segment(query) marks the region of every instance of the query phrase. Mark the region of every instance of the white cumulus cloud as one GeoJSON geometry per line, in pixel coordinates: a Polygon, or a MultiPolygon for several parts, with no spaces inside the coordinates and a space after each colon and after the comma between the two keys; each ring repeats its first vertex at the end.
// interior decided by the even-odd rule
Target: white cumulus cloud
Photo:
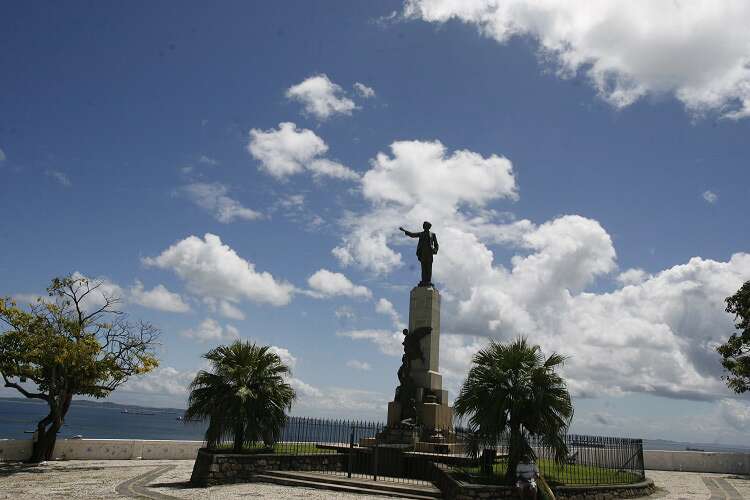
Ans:
{"type": "Polygon", "coordinates": [[[246,318],[244,312],[230,302],[223,300],[225,301],[220,301],[218,310],[220,314],[226,318],[238,320],[245,320],[246,318]]]}
{"type": "MultiPolygon", "coordinates": [[[[332,250],[342,264],[357,264],[375,273],[389,271],[402,262],[398,248],[407,247],[409,262],[415,263],[414,242],[395,230],[400,224],[416,232],[422,220],[431,220],[441,246],[432,273],[442,295],[441,358],[447,382],[454,390],[469,368],[471,356],[491,338],[507,341],[522,335],[548,352],[557,351],[570,357],[563,370],[573,394],[590,396],[644,393],[673,398],[712,400],[726,398],[727,390],[720,379],[722,365],[714,347],[733,332],[731,317],[725,313],[723,301],[750,277],[750,253],[737,253],[725,262],[696,257],[685,263],[651,274],[637,268],[618,272],[616,248],[609,233],[597,220],[579,215],[562,215],[540,224],[522,220],[488,207],[489,202],[515,198],[517,190],[509,161],[494,155],[489,160],[468,152],[478,176],[486,180],[452,178],[446,159],[464,155],[443,153],[422,154],[435,146],[422,144],[393,153],[393,158],[376,158],[362,180],[362,195],[371,203],[360,213],[350,214],[343,222],[345,233],[342,244],[332,250]],[[419,171],[434,168],[451,187],[433,186],[434,178],[419,171]],[[513,257],[499,259],[495,251],[499,246],[513,257]],[[486,189],[493,181],[498,188],[486,189]],[[414,160],[433,157],[435,161],[414,160]],[[612,288],[602,291],[602,283],[612,288]]],[[[381,352],[398,357],[402,352],[400,331],[366,328],[338,332],[338,336],[372,342],[381,352]]],[[[391,314],[387,303],[376,306],[383,314],[391,314]]]]}
{"type": "Polygon", "coordinates": [[[190,306],[185,302],[179,294],[169,291],[164,285],[160,284],[149,290],[145,290],[143,284],[137,280],[135,284],[130,290],[130,297],[132,301],[144,307],[163,311],[181,313],[190,311],[190,306]]]}
{"type": "Polygon", "coordinates": [[[325,269],[320,269],[308,278],[308,284],[313,291],[313,293],[323,297],[342,296],[369,298],[373,295],[368,288],[360,285],[354,285],[344,274],[330,271],[325,269]]]}
{"type": "Polygon", "coordinates": [[[286,98],[296,101],[303,105],[305,112],[315,117],[319,120],[325,120],[334,115],[350,115],[357,107],[353,101],[346,96],[342,88],[333,82],[324,74],[319,74],[310,77],[286,90],[286,98]]]}
{"type": "Polygon", "coordinates": [[[286,348],[275,346],[270,346],[270,351],[276,354],[281,358],[282,362],[290,368],[290,370],[296,368],[297,358],[286,348]]]}
{"type": "Polygon", "coordinates": [[[212,343],[228,341],[239,339],[239,332],[237,328],[231,325],[222,326],[215,320],[211,318],[207,318],[196,327],[185,330],[181,333],[184,337],[197,340],[202,343],[212,343]]]}
{"type": "MultiPolygon", "coordinates": [[[[362,194],[373,206],[368,213],[343,218],[344,236],[340,245],[333,249],[334,255],[343,266],[354,264],[379,274],[387,273],[402,264],[401,255],[393,247],[393,242],[407,242],[397,228],[402,225],[411,226],[411,231],[418,231],[423,221],[440,221],[442,228],[468,224],[461,209],[482,210],[489,202],[502,199],[513,200],[518,199],[517,188],[512,163],[506,158],[496,155],[486,157],[468,150],[449,152],[440,141],[396,141],[391,146],[392,157],[380,152],[371,162],[371,167],[362,178],[362,194]]],[[[493,225],[492,234],[502,234],[502,229],[493,225]]],[[[482,218],[475,218],[473,225],[480,225],[482,218]]]]}
{"type": "Polygon", "coordinates": [[[475,26],[480,33],[503,44],[515,37],[531,37],[538,45],[542,62],[553,65],[561,78],[583,73],[600,96],[613,106],[622,108],[649,94],[672,94],[692,113],[716,112],[733,120],[750,116],[750,40],[746,29],[750,22],[750,3],[743,0],[695,0],[684,2],[637,0],[632,1],[604,0],[593,2],[582,0],[500,1],[406,0],[404,16],[434,23],[443,23],[453,19],[475,26]]]}
{"type": "Polygon", "coordinates": [[[202,238],[192,235],[174,244],[155,257],[148,257],[143,259],[144,264],[164,269],[170,269],[186,282],[187,289],[194,295],[222,300],[230,299],[235,301],[246,300],[278,306],[286,305],[291,301],[294,288],[291,284],[276,279],[269,272],[257,272],[254,264],[242,258],[231,248],[222,242],[219,236],[208,233],[202,238]]]}
{"type": "Polygon", "coordinates": [[[329,150],[324,140],[308,129],[298,129],[295,123],[289,122],[282,122],[277,129],[264,130],[258,129],[251,129],[247,149],[251,156],[260,162],[260,168],[277,179],[283,179],[295,174],[300,173],[306,169],[311,171],[316,178],[326,176],[346,180],[352,180],[360,178],[355,172],[342,164],[321,157],[329,150]]]}

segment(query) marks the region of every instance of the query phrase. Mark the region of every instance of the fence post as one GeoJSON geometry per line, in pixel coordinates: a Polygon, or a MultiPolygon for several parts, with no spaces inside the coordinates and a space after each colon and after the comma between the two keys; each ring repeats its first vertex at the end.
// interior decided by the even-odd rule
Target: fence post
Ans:
{"type": "Polygon", "coordinates": [[[352,474],[354,455],[354,445],[355,431],[352,425],[350,436],[350,445],[348,465],[348,478],[352,478],[352,474]]]}
{"type": "Polygon", "coordinates": [[[375,445],[373,453],[373,480],[377,482],[378,468],[378,450],[379,440],[377,435],[377,431],[376,430],[375,439],[375,445]]]}

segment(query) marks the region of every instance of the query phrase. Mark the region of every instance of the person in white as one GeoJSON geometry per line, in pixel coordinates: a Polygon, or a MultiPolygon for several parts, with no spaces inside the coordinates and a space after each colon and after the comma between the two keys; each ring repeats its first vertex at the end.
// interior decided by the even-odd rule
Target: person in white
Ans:
{"type": "Polygon", "coordinates": [[[539,476],[539,470],[537,466],[532,460],[520,462],[516,468],[516,486],[519,497],[525,499],[536,499],[537,495],[537,485],[536,483],[539,476]]]}

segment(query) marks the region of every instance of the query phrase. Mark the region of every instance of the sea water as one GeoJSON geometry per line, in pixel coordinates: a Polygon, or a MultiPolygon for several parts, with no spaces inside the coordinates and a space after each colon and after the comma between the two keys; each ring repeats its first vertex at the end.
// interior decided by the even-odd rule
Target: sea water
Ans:
{"type": "MultiPolygon", "coordinates": [[[[187,423],[177,418],[182,416],[183,411],[178,409],[149,409],[137,407],[90,405],[77,404],[74,400],[65,418],[65,423],[58,434],[59,438],[69,438],[80,435],[85,438],[182,440],[203,440],[206,425],[199,423],[187,423]]],[[[37,424],[47,413],[47,406],[45,402],[9,399],[0,399],[0,439],[29,439],[37,424]]]]}

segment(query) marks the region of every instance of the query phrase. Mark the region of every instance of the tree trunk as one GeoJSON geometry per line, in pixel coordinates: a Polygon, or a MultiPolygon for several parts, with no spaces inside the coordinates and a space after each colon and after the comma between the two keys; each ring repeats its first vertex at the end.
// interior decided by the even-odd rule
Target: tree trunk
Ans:
{"type": "Polygon", "coordinates": [[[37,424],[36,440],[33,445],[31,458],[29,460],[30,463],[37,463],[52,459],[58,431],[62,426],[64,422],[64,418],[70,406],[72,399],[72,394],[67,394],[61,398],[61,403],[58,408],[58,403],[52,398],[48,401],[50,408],[50,413],[37,424]]]}
{"type": "Polygon", "coordinates": [[[516,468],[520,461],[522,451],[523,447],[521,441],[521,435],[520,424],[511,420],[510,425],[509,448],[509,453],[505,478],[508,484],[512,484],[516,477],[516,468]]]}
{"type": "Polygon", "coordinates": [[[241,453],[244,442],[244,426],[238,426],[235,428],[234,439],[234,453],[241,453]]]}

